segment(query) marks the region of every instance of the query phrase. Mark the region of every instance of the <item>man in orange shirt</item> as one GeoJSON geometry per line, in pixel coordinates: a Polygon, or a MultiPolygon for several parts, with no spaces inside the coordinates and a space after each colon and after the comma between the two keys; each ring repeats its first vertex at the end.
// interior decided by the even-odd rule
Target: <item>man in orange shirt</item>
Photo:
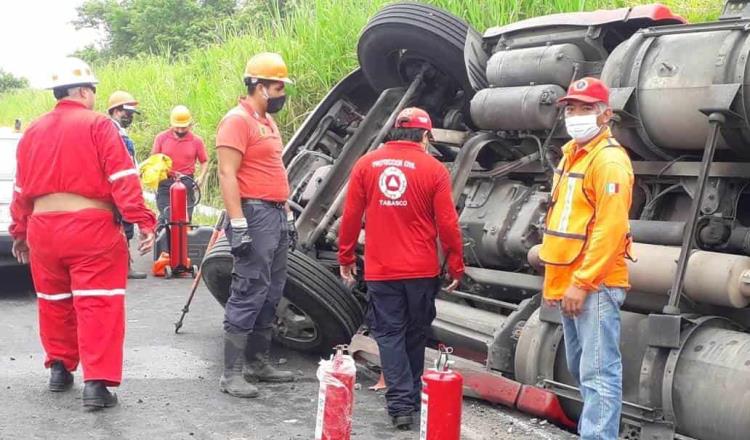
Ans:
{"type": "Polygon", "coordinates": [[[290,82],[286,65],[280,55],[273,53],[261,53],[248,60],[244,80],[249,95],[240,99],[239,104],[228,112],[219,125],[216,140],[220,187],[230,223],[226,231],[234,258],[231,295],[225,307],[224,327],[225,331],[224,372],[220,381],[220,390],[236,397],[257,397],[258,389],[248,382],[264,381],[273,382],[286,382],[294,379],[292,372],[276,370],[269,361],[272,325],[286,280],[287,253],[296,240],[293,216],[286,205],[290,190],[282,157],[283,146],[280,133],[271,115],[281,110],[285,101],[285,84],[290,82]]]}
{"type": "Polygon", "coordinates": [[[574,82],[559,103],[565,105],[565,120],[568,133],[573,139],[563,147],[564,156],[555,171],[551,204],[547,217],[540,257],[546,266],[543,293],[547,305],[560,305],[563,315],[562,319],[568,368],[579,383],[584,404],[578,427],[582,440],[614,440],[618,439],[622,398],[622,368],[620,348],[620,309],[625,299],[625,290],[629,288],[627,268],[625,258],[629,258],[630,237],[628,220],[634,179],[632,165],[626,152],[613,137],[607,125],[612,116],[609,100],[609,90],[599,79],[584,78],[574,82]]]}

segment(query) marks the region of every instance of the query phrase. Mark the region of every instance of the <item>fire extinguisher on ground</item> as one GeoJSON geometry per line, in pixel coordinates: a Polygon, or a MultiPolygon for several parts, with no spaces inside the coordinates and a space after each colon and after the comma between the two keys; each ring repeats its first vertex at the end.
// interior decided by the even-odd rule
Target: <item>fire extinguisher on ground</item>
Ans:
{"type": "Polygon", "coordinates": [[[315,440],[349,440],[351,436],[353,405],[354,401],[354,389],[356,373],[356,367],[354,359],[344,352],[348,351],[348,346],[340,345],[336,347],[336,354],[328,360],[321,360],[317,373],[320,383],[315,435],[315,440]]]}
{"type": "MultiPolygon", "coordinates": [[[[164,266],[163,271],[165,278],[176,276],[189,275],[195,277],[198,269],[190,263],[188,249],[188,232],[190,225],[190,220],[188,216],[188,189],[183,180],[199,190],[190,177],[178,173],[174,174],[175,182],[170,186],[169,211],[169,219],[166,225],[169,245],[168,264],[161,262],[166,255],[159,259],[156,264],[164,266]]],[[[194,203],[198,204],[198,197],[194,203]]]]}
{"type": "Polygon", "coordinates": [[[452,362],[449,358],[454,349],[440,345],[439,354],[434,367],[427,370],[422,377],[420,436],[420,440],[459,440],[461,433],[461,423],[463,396],[463,378],[459,373],[450,369],[452,362]]]}

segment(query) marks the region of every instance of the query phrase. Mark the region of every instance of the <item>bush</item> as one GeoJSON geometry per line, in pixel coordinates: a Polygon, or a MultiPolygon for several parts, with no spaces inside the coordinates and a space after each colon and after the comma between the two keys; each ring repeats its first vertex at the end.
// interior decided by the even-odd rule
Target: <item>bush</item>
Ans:
{"type": "Polygon", "coordinates": [[[22,89],[28,87],[28,82],[25,78],[21,78],[17,77],[10,73],[0,69],[0,93],[6,92],[17,89],[22,89]]]}

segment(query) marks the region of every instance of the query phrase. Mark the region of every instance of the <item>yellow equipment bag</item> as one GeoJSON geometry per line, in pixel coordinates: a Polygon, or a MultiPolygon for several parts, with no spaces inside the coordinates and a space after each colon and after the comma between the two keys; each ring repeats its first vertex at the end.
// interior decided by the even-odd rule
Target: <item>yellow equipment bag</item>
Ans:
{"type": "Polygon", "coordinates": [[[168,174],[171,170],[172,166],[172,162],[171,158],[164,154],[159,153],[151,156],[146,160],[140,164],[140,177],[144,187],[152,190],[156,190],[160,182],[168,178],[168,174]]]}

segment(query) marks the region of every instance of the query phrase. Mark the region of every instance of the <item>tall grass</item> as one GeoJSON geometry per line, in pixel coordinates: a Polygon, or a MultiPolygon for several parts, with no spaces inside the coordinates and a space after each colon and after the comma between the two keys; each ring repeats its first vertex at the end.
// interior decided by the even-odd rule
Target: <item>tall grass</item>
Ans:
{"type": "MultiPolygon", "coordinates": [[[[277,119],[286,139],[331,86],[356,66],[356,45],[360,30],[374,13],[390,1],[386,0],[298,0],[284,16],[278,11],[268,11],[267,18],[250,29],[227,29],[222,43],[183,54],[171,63],[166,56],[145,55],[134,59],[122,59],[94,68],[100,81],[97,108],[105,110],[107,96],[116,89],[128,90],[138,99],[143,113],[130,130],[141,158],[147,156],[155,135],[167,127],[170,108],[178,104],[185,104],[191,109],[197,122],[195,132],[204,138],[212,156],[215,127],[223,115],[243,92],[242,74],[246,60],[258,51],[276,51],[282,53],[289,65],[296,84],[290,88],[287,107],[277,119]]],[[[534,16],[552,13],[627,6],[645,2],[632,0],[426,0],[465,19],[480,32],[489,27],[508,23],[534,16]]],[[[0,96],[0,126],[12,124],[16,117],[28,122],[51,108],[54,104],[50,92],[24,90],[0,96]]],[[[691,21],[705,21],[718,15],[720,7],[718,0],[661,0],[691,21]]],[[[216,203],[216,175],[212,171],[209,175],[207,196],[209,203],[216,203]]]]}

